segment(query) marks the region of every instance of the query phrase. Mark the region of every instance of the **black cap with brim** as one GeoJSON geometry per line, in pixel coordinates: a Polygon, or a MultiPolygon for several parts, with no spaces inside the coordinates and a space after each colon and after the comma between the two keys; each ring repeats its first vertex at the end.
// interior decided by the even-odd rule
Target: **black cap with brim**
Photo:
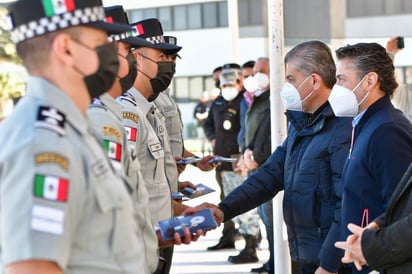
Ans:
{"type": "Polygon", "coordinates": [[[129,25],[129,21],[126,13],[121,5],[112,6],[106,7],[104,9],[106,17],[106,22],[111,22],[127,26],[128,30],[125,32],[118,34],[110,35],[109,39],[114,42],[120,41],[128,43],[133,47],[141,47],[146,45],[147,41],[141,38],[137,37],[137,33],[133,30],[135,29],[129,25]]]}
{"type": "MultiPolygon", "coordinates": [[[[165,42],[169,44],[176,45],[177,47],[177,38],[173,36],[164,36],[165,42]]],[[[167,50],[165,51],[166,55],[173,55],[179,57],[177,58],[181,58],[179,54],[176,52],[171,52],[167,50]]],[[[182,49],[182,47],[179,48],[182,49]]]]}
{"type": "Polygon", "coordinates": [[[180,51],[182,47],[172,44],[166,43],[163,34],[162,26],[158,19],[154,18],[149,18],[151,19],[147,19],[131,24],[131,25],[135,30],[138,36],[146,41],[145,45],[139,47],[146,47],[158,49],[167,52],[171,54],[175,54],[180,51]]]}
{"type": "Polygon", "coordinates": [[[130,30],[130,27],[121,24],[105,22],[105,15],[101,0],[21,0],[10,4],[7,8],[9,12],[7,19],[10,27],[12,39],[15,43],[19,43],[29,39],[60,30],[77,26],[87,26],[103,30],[110,34],[122,33],[130,30]]]}

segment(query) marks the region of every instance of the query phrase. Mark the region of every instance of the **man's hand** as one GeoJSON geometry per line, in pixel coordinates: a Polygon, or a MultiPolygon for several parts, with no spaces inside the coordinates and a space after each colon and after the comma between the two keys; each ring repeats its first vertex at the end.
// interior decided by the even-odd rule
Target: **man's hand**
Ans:
{"type": "MultiPolygon", "coordinates": [[[[366,265],[367,263],[362,252],[361,245],[362,235],[364,230],[369,228],[362,228],[354,224],[348,224],[348,228],[353,234],[348,236],[346,242],[336,242],[335,245],[338,248],[345,249],[345,254],[341,261],[344,263],[354,263],[357,269],[360,271],[362,270],[362,265],[366,265]]],[[[371,226],[374,227],[374,225],[371,226]]]]}
{"type": "Polygon", "coordinates": [[[398,36],[394,37],[393,37],[388,40],[386,46],[386,51],[394,55],[400,51],[402,50],[397,47],[397,39],[400,37],[398,36]]]}
{"type": "MultiPolygon", "coordinates": [[[[185,170],[186,166],[186,164],[177,164],[177,170],[179,175],[185,170]]],[[[183,157],[179,156],[174,156],[175,161],[177,162],[183,159],[183,157]]]]}
{"type": "Polygon", "coordinates": [[[215,155],[209,155],[204,157],[203,157],[201,161],[197,162],[196,165],[200,170],[205,171],[209,171],[211,170],[220,164],[221,163],[215,163],[211,164],[208,162],[212,159],[218,157],[215,155]]]}
{"type": "Polygon", "coordinates": [[[192,189],[196,190],[196,185],[195,185],[189,181],[182,181],[184,182],[179,182],[179,191],[181,192],[184,188],[188,187],[192,189]]]}
{"type": "Polygon", "coordinates": [[[258,167],[258,163],[254,160],[253,153],[253,151],[249,149],[246,149],[243,155],[244,159],[244,162],[248,170],[253,170],[257,168],[258,167]]]}
{"type": "Polygon", "coordinates": [[[211,209],[215,220],[218,226],[222,223],[224,219],[224,215],[223,211],[221,211],[217,205],[210,203],[205,202],[195,207],[197,212],[198,211],[206,208],[210,208],[211,209]]]}
{"type": "MultiPolygon", "coordinates": [[[[161,236],[160,230],[157,230],[156,232],[158,239],[159,243],[159,247],[166,247],[174,245],[186,244],[186,245],[198,240],[199,237],[205,235],[205,233],[202,229],[197,230],[195,234],[192,234],[189,229],[189,228],[185,227],[183,230],[184,234],[183,238],[177,231],[174,235],[174,239],[172,240],[163,240],[161,236]]],[[[194,213],[197,211],[196,208],[191,207],[187,207],[186,210],[180,215],[189,215],[194,213]]]]}

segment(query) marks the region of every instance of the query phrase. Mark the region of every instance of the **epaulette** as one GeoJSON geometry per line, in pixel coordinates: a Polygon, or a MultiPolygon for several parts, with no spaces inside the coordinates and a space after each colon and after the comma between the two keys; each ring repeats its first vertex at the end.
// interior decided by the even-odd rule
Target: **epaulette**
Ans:
{"type": "Polygon", "coordinates": [[[101,108],[105,110],[107,110],[107,108],[105,104],[98,98],[93,98],[92,102],[89,106],[89,108],[93,108],[96,107],[101,108]]]}
{"type": "Polygon", "coordinates": [[[55,131],[60,134],[63,135],[65,134],[65,124],[66,120],[65,118],[65,114],[56,109],[56,108],[48,106],[40,106],[38,110],[37,117],[35,124],[35,127],[37,127],[49,129],[55,131]]]}
{"type": "Polygon", "coordinates": [[[118,98],[119,102],[123,100],[127,101],[134,105],[135,106],[137,106],[137,103],[135,99],[132,95],[127,92],[124,93],[118,98]]]}

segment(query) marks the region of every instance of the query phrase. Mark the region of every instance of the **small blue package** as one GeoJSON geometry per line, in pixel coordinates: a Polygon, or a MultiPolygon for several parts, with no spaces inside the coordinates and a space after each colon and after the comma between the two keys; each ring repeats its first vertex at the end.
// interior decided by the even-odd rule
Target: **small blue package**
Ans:
{"type": "Polygon", "coordinates": [[[183,228],[188,227],[191,233],[196,233],[197,230],[202,229],[203,231],[207,231],[218,227],[214,219],[212,211],[210,208],[207,208],[202,210],[198,211],[193,214],[184,216],[179,216],[163,221],[159,221],[158,226],[162,236],[163,240],[172,240],[175,232],[179,232],[179,235],[184,236],[183,228]]]}

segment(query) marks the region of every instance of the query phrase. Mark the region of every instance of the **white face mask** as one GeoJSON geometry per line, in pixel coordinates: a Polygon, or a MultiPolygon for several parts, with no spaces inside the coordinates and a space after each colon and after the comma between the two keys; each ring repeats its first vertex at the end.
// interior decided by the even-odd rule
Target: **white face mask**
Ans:
{"type": "Polygon", "coordinates": [[[363,98],[359,104],[356,97],[354,92],[358,88],[365,78],[366,76],[361,79],[359,83],[357,84],[353,90],[351,90],[342,86],[335,84],[332,89],[331,93],[328,100],[336,117],[354,117],[358,114],[359,110],[359,105],[365,100],[369,93],[369,91],[363,98]]]}
{"type": "Polygon", "coordinates": [[[264,73],[259,72],[254,75],[254,78],[257,84],[257,86],[259,90],[263,90],[267,88],[269,84],[269,76],[264,73]]]}
{"type": "Polygon", "coordinates": [[[258,90],[257,82],[253,76],[249,76],[244,80],[243,85],[247,92],[253,93],[258,90]]]}
{"type": "Polygon", "coordinates": [[[221,90],[223,98],[227,101],[230,101],[236,98],[238,94],[238,89],[235,87],[226,87],[221,90]]]}
{"type": "Polygon", "coordinates": [[[310,93],[302,100],[298,91],[298,89],[312,76],[310,75],[298,86],[300,87],[296,88],[291,84],[288,82],[285,83],[280,94],[282,102],[285,108],[289,110],[302,111],[302,102],[306,100],[311,95],[312,95],[313,91],[310,93]]]}
{"type": "Polygon", "coordinates": [[[245,79],[243,84],[246,90],[249,92],[253,93],[260,90],[261,91],[267,88],[269,84],[269,78],[266,74],[259,72],[254,75],[255,76],[250,76],[245,79]]]}

